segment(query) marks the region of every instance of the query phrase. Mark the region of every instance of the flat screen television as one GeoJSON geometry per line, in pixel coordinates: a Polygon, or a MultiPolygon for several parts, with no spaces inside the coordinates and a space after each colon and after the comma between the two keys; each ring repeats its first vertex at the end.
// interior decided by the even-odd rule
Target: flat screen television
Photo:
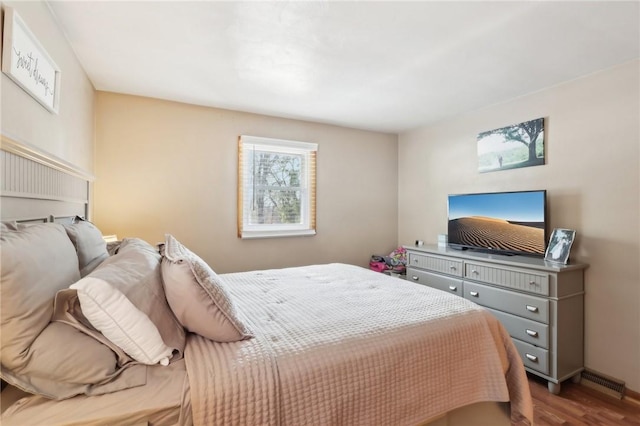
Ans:
{"type": "Polygon", "coordinates": [[[544,256],[547,242],[546,190],[484,193],[448,195],[448,243],[451,248],[484,250],[504,254],[522,254],[536,256],[544,256]]]}

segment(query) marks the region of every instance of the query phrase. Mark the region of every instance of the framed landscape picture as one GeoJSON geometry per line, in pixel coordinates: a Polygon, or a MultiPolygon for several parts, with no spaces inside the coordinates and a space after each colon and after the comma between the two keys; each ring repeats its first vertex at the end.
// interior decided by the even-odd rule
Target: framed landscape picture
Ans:
{"type": "Polygon", "coordinates": [[[558,263],[567,264],[569,257],[571,247],[575,238],[576,230],[555,228],[550,238],[550,241],[545,254],[545,260],[546,260],[558,263]]]}
{"type": "Polygon", "coordinates": [[[478,171],[482,173],[494,171],[541,165],[545,164],[544,137],[544,117],[501,128],[479,133],[477,137],[478,159],[478,171]]]}

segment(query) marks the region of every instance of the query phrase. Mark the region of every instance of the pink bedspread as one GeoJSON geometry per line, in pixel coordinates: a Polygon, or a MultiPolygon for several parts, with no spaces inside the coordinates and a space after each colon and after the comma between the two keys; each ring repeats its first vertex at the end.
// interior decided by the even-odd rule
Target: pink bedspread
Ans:
{"type": "Polygon", "coordinates": [[[332,264],[223,275],[231,294],[255,335],[254,339],[233,343],[215,343],[195,335],[189,336],[185,356],[190,383],[193,420],[196,425],[223,424],[227,425],[376,424],[415,425],[459,407],[481,401],[511,401],[512,421],[532,421],[533,407],[524,368],[509,336],[499,322],[485,310],[466,300],[440,291],[350,265],[332,264]]]}

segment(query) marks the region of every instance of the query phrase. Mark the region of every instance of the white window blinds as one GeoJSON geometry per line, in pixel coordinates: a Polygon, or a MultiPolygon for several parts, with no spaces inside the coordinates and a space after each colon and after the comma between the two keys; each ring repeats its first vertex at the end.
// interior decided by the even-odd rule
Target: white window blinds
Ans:
{"type": "Polygon", "coordinates": [[[316,166],[317,144],[243,135],[239,137],[238,150],[238,237],[243,238],[257,238],[308,235],[316,235],[316,166]]]}

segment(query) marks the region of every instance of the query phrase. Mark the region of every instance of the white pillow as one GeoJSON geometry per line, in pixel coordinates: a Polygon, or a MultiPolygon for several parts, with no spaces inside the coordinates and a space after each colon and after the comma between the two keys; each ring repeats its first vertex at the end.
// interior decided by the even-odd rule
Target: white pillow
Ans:
{"type": "Polygon", "coordinates": [[[145,364],[151,365],[155,364],[168,365],[173,350],[164,343],[155,324],[122,293],[107,282],[101,279],[92,277],[85,277],[69,287],[76,290],[83,314],[96,329],[135,360],[145,364]]]}

